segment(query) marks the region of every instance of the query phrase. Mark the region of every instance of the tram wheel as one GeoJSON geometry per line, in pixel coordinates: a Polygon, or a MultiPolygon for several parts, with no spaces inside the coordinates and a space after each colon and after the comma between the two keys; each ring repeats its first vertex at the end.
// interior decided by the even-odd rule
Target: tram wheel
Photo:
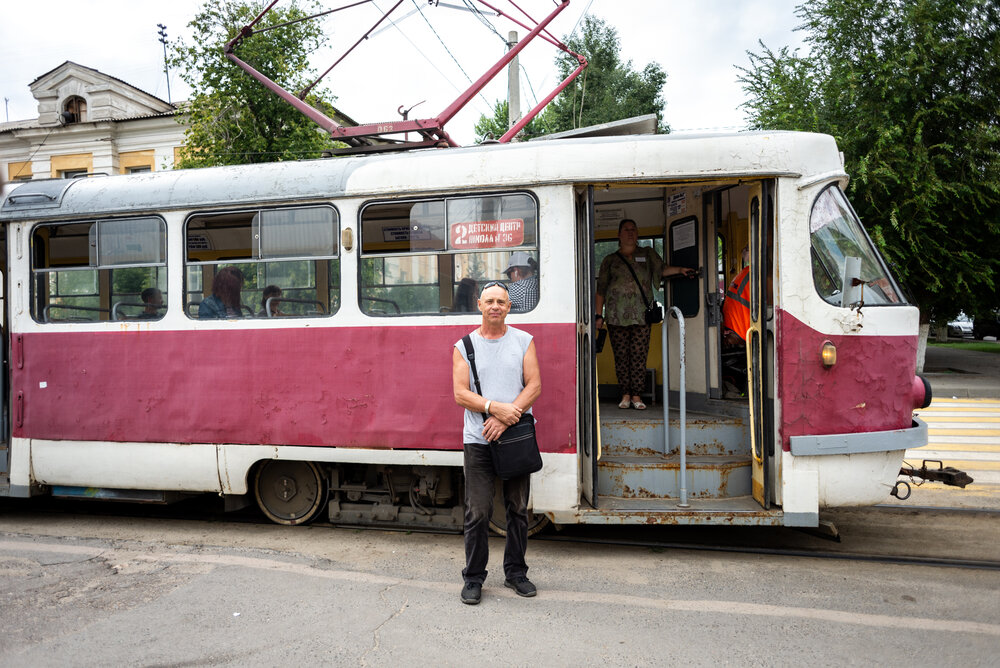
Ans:
{"type": "MultiPolygon", "coordinates": [[[[506,536],[506,513],[504,505],[502,490],[502,482],[496,481],[493,505],[493,512],[490,519],[489,526],[492,531],[502,536],[506,536]]],[[[529,512],[527,536],[532,536],[542,531],[550,525],[549,519],[544,515],[529,512]]]]}
{"type": "Polygon", "coordinates": [[[254,481],[254,493],[259,509],[273,522],[284,525],[297,525],[307,523],[317,518],[324,508],[327,494],[327,482],[319,468],[312,462],[270,460],[261,464],[257,469],[254,481]]]}

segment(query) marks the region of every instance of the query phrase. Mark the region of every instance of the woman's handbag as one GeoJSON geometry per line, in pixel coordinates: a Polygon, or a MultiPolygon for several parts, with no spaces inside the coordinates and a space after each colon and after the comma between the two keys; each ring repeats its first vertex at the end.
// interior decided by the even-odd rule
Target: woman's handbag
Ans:
{"type": "MultiPolygon", "coordinates": [[[[503,481],[539,471],[543,466],[535,435],[534,416],[529,413],[524,413],[518,422],[506,428],[498,440],[492,441],[489,446],[495,472],[503,481]]],[[[482,394],[475,358],[474,348],[469,335],[465,335],[462,340],[464,344],[478,394],[482,394]]],[[[483,413],[484,422],[488,419],[488,415],[483,413]]]]}
{"type": "Polygon", "coordinates": [[[615,252],[629,270],[639,289],[643,302],[646,306],[644,313],[644,317],[646,324],[650,325],[662,322],[663,318],[663,311],[661,305],[654,299],[647,302],[645,293],[639,280],[634,270],[625,258],[620,252],[615,252]]]}

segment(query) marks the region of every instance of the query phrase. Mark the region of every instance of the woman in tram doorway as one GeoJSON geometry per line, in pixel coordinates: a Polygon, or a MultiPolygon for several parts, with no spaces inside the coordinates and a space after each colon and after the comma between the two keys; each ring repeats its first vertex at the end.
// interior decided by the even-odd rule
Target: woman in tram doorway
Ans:
{"type": "Polygon", "coordinates": [[[636,280],[641,281],[647,299],[652,299],[654,283],[662,277],[677,275],[694,276],[695,269],[666,265],[653,248],[638,246],[638,229],[634,220],[624,218],[618,228],[619,249],[604,259],[599,270],[596,299],[597,327],[601,328],[607,322],[615,363],[615,370],[621,389],[619,408],[645,410],[646,406],[639,395],[645,384],[645,373],[651,329],[644,317],[646,306],[636,280]],[[629,267],[635,272],[635,279],[629,267]]]}

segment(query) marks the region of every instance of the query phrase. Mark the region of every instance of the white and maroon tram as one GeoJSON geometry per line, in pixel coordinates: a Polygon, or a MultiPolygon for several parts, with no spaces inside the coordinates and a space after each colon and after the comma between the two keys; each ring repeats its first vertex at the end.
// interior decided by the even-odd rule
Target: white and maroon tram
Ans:
{"type": "Polygon", "coordinates": [[[0,457],[0,493],[165,500],[178,493],[216,492],[235,504],[256,501],[270,519],[292,525],[323,516],[338,522],[461,527],[461,411],[451,393],[451,345],[481,320],[458,295],[501,277],[511,252],[524,251],[537,260],[541,294],[536,306],[507,320],[535,336],[544,388],[535,408],[545,468],[533,476],[531,503],[539,522],[815,525],[822,507],[878,503],[894,485],[904,450],[926,444],[926,428],[911,412],[929,400],[929,388],[914,375],[919,319],[869,240],[841,190],[847,179],[834,139],[810,133],[750,133],[712,136],[645,136],[564,140],[83,179],[29,181],[10,190],[0,206],[4,234],[5,450],[0,457]],[[678,321],[668,317],[668,401],[675,408],[682,392],[688,408],[682,473],[677,410],[664,423],[660,325],[654,326],[648,371],[651,411],[624,411],[616,407],[611,350],[595,353],[591,327],[596,267],[616,246],[617,225],[622,218],[637,220],[641,236],[672,263],[699,267],[699,278],[673,284],[660,299],[684,314],[685,387],[679,387],[678,321]],[[745,351],[722,346],[720,306],[726,284],[749,264],[752,326],[745,351]],[[233,266],[241,272],[240,311],[219,319],[198,318],[220,269],[233,266]],[[277,310],[267,307],[261,295],[270,284],[283,290],[277,310]],[[156,287],[163,304],[146,298],[156,287]]]}

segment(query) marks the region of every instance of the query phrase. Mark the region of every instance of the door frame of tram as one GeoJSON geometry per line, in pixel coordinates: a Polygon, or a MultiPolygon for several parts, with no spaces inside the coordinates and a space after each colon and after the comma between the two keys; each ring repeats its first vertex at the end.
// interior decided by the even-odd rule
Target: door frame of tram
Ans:
{"type": "Polygon", "coordinates": [[[593,345],[593,331],[596,284],[594,268],[594,246],[595,216],[594,185],[588,185],[585,190],[576,189],[576,244],[578,272],[576,281],[578,312],[577,333],[579,410],[578,415],[578,425],[582,498],[593,506],[597,507],[597,471],[600,445],[599,438],[599,404],[597,397],[596,374],[596,356],[593,345]]]}
{"type": "Polygon", "coordinates": [[[748,214],[750,269],[750,329],[746,340],[748,376],[747,391],[750,411],[751,495],[765,509],[771,509],[773,493],[773,474],[775,409],[771,353],[774,349],[773,308],[769,318],[768,307],[773,307],[773,287],[769,296],[768,279],[775,285],[774,274],[773,251],[775,228],[774,203],[775,179],[763,179],[750,185],[748,201],[748,214]]]}

